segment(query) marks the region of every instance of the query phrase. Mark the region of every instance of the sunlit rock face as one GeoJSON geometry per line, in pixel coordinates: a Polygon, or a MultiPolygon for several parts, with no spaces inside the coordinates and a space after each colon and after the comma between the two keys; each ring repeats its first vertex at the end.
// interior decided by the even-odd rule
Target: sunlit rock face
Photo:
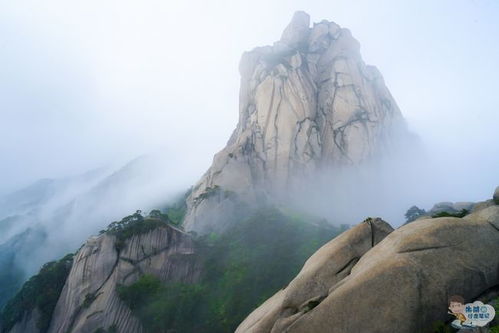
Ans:
{"type": "Polygon", "coordinates": [[[188,201],[189,208],[185,223],[186,229],[201,232],[223,228],[227,222],[220,218],[220,212],[231,214],[287,190],[293,183],[293,179],[314,177],[323,167],[359,165],[383,154],[394,141],[392,136],[395,131],[405,131],[405,125],[398,107],[384,83],[382,76],[375,67],[365,65],[360,56],[359,44],[352,36],[349,30],[339,27],[336,23],[324,21],[315,24],[310,29],[310,19],[307,13],[297,12],[283,33],[281,39],[272,46],[259,47],[244,54],[240,63],[241,84],[240,95],[239,122],[226,147],[215,156],[213,164],[195,187],[188,201]],[[238,198],[238,204],[234,204],[234,197],[238,198]]]}

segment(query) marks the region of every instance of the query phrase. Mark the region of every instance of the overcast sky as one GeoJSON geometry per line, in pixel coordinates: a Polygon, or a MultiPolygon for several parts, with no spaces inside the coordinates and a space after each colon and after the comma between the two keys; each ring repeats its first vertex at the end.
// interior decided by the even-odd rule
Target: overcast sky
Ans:
{"type": "MultiPolygon", "coordinates": [[[[315,23],[326,18],[348,28],[360,42],[364,61],[378,67],[413,131],[442,159],[442,168],[460,169],[456,177],[463,177],[473,190],[468,199],[475,200],[490,193],[499,182],[499,68],[499,2],[491,0],[361,1],[344,0],[158,1],[147,0],[133,1],[0,0],[0,194],[22,186],[40,178],[74,175],[116,161],[125,161],[143,153],[162,151],[179,169],[179,174],[171,177],[192,177],[195,172],[200,176],[210,164],[213,154],[224,146],[237,122],[239,81],[238,62],[243,51],[276,41],[296,9],[308,12],[315,23]],[[194,173],[182,174],[182,160],[187,160],[194,173]]],[[[442,182],[461,182],[459,178],[442,182]]]]}

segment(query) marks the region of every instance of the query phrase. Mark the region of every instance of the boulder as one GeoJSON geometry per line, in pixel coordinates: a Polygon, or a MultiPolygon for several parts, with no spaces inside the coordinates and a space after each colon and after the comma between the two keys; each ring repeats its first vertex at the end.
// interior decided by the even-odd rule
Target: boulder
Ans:
{"type": "Polygon", "coordinates": [[[447,314],[448,298],[455,294],[462,295],[469,303],[499,284],[499,205],[484,207],[462,218],[449,217],[419,220],[401,227],[376,244],[357,260],[345,263],[346,271],[337,279],[333,267],[339,267],[338,258],[342,258],[350,251],[357,251],[359,244],[351,240],[348,247],[334,252],[312,270],[313,275],[305,274],[327,248],[341,249],[344,235],[333,240],[311,257],[300,274],[285,288],[253,312],[238,328],[236,332],[287,332],[291,333],[320,332],[348,333],[355,332],[385,333],[420,333],[431,332],[432,324],[438,321],[446,321],[453,318],[447,314]]]}
{"type": "Polygon", "coordinates": [[[362,223],[348,230],[319,249],[313,256],[309,258],[296,278],[284,289],[280,291],[249,316],[239,327],[236,332],[269,332],[273,329],[283,330],[296,318],[296,314],[308,311],[327,296],[330,288],[334,286],[350,274],[351,269],[364,254],[388,235],[394,229],[381,219],[368,219],[362,223]]]}

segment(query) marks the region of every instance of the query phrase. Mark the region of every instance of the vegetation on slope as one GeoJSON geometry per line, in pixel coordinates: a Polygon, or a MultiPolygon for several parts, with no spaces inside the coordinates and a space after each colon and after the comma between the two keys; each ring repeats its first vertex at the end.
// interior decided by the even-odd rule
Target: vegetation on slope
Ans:
{"type": "Polygon", "coordinates": [[[13,297],[21,288],[23,284],[27,279],[26,272],[22,258],[29,257],[34,248],[41,247],[47,236],[46,232],[43,227],[35,226],[27,229],[12,237],[4,243],[0,245],[0,311],[6,305],[7,301],[13,297]]]}
{"type": "Polygon", "coordinates": [[[69,254],[60,260],[47,263],[41,268],[40,272],[29,279],[15,297],[8,302],[1,313],[1,320],[4,331],[8,331],[13,327],[15,323],[21,321],[24,315],[36,309],[39,311],[40,316],[36,324],[38,329],[43,333],[48,330],[53,312],[72,265],[73,259],[73,254],[69,254]]]}
{"type": "MultiPolygon", "coordinates": [[[[37,325],[41,332],[46,332],[49,326],[53,311],[71,268],[73,259],[73,254],[68,254],[62,260],[47,263],[43,266],[38,274],[32,277],[23,285],[21,289],[5,306],[0,316],[4,331],[8,331],[18,322],[22,320],[24,315],[36,309],[39,311],[40,315],[37,325]]],[[[115,245],[118,250],[125,244],[126,240],[135,235],[146,233],[158,227],[170,222],[169,217],[158,210],[154,210],[145,218],[140,211],[126,217],[119,221],[113,222],[105,229],[99,233],[107,233],[116,236],[116,240],[115,245]]],[[[0,274],[0,281],[7,280],[3,278],[5,274],[8,278],[7,273],[0,274]]]]}
{"type": "Polygon", "coordinates": [[[168,215],[162,213],[158,210],[154,210],[146,217],[143,216],[141,211],[137,210],[134,214],[127,216],[120,221],[116,221],[109,224],[106,230],[103,230],[99,233],[107,233],[116,237],[115,247],[119,250],[124,246],[126,240],[132,237],[132,236],[146,233],[170,222],[168,215]]]}
{"type": "Polygon", "coordinates": [[[198,317],[203,305],[198,303],[203,297],[204,290],[201,284],[191,284],[176,283],[164,284],[156,277],[152,275],[143,275],[137,282],[130,286],[118,286],[117,290],[120,297],[130,308],[137,317],[141,320],[144,327],[150,332],[170,332],[169,327],[179,327],[178,332],[185,332],[190,327],[197,327],[199,323],[190,322],[198,317]]]}
{"type": "Polygon", "coordinates": [[[22,282],[24,278],[24,273],[18,266],[15,262],[13,256],[9,256],[9,257],[3,260],[0,259],[0,267],[6,269],[0,269],[0,310],[4,305],[10,298],[12,298],[16,291],[19,290],[22,285],[22,282]]]}
{"type": "Polygon", "coordinates": [[[322,245],[338,234],[342,230],[330,226],[325,222],[313,224],[302,216],[284,213],[274,208],[268,208],[259,212],[250,218],[240,221],[222,235],[212,234],[196,239],[197,250],[204,264],[204,273],[198,284],[168,283],[164,284],[154,277],[146,275],[130,286],[119,286],[117,290],[121,298],[141,321],[147,332],[165,332],[169,331],[188,332],[233,332],[239,323],[255,308],[288,283],[299,272],[305,261],[322,245]]]}
{"type": "Polygon", "coordinates": [[[406,220],[406,224],[412,222],[417,219],[424,216],[430,216],[430,213],[432,218],[447,217],[455,217],[462,218],[470,213],[468,210],[464,209],[457,211],[439,211],[441,212],[431,214],[431,211],[427,212],[423,209],[421,209],[416,206],[411,206],[405,214],[406,220]]]}
{"type": "Polygon", "coordinates": [[[185,193],[177,200],[170,204],[164,208],[165,213],[167,214],[172,224],[180,228],[184,219],[187,209],[186,199],[191,194],[191,189],[185,193]]]}
{"type": "MultiPolygon", "coordinates": [[[[117,291],[121,298],[141,321],[147,332],[164,332],[174,330],[180,332],[231,332],[256,307],[289,282],[298,272],[307,258],[322,245],[338,234],[342,230],[331,226],[324,220],[313,223],[313,218],[268,207],[250,218],[238,221],[222,235],[212,234],[197,238],[195,242],[198,254],[204,265],[203,275],[197,284],[163,283],[153,276],[146,274],[131,286],[118,286],[117,291]]],[[[36,309],[40,315],[36,325],[42,333],[48,330],[53,312],[72,265],[73,255],[71,254],[58,261],[45,264],[38,274],[29,279],[15,297],[9,301],[1,314],[3,330],[8,331],[27,314],[36,309]]],[[[167,223],[178,225],[185,215],[185,205],[177,204],[166,209],[175,216],[175,222],[167,215],[156,209],[145,217],[139,211],[109,225],[103,232],[116,236],[116,245],[119,250],[131,236],[148,232],[167,223]]],[[[114,332],[116,327],[109,327],[101,332],[114,332]]]]}
{"type": "Polygon", "coordinates": [[[134,214],[125,217],[119,221],[115,221],[108,225],[106,229],[100,231],[100,234],[106,233],[117,237],[117,245],[118,249],[122,247],[125,241],[135,235],[143,234],[155,229],[166,224],[170,224],[180,228],[187,210],[186,199],[190,192],[189,190],[176,201],[163,208],[166,213],[162,213],[162,211],[158,209],[152,210],[145,218],[141,210],[137,210],[134,214]]]}
{"type": "Polygon", "coordinates": [[[456,217],[461,218],[469,214],[469,211],[465,209],[460,210],[462,211],[456,212],[451,212],[443,211],[432,215],[432,218],[447,217],[456,217]]]}
{"type": "Polygon", "coordinates": [[[184,219],[186,212],[187,207],[175,204],[167,208],[167,214],[170,219],[170,222],[174,225],[178,227],[181,227],[182,222],[184,219]]]}

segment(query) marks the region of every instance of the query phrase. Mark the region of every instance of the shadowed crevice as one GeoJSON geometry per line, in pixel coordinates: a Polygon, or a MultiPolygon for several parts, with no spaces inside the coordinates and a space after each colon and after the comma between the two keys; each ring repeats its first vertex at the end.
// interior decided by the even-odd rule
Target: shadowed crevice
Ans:
{"type": "Polygon", "coordinates": [[[348,276],[349,273],[350,274],[351,269],[355,266],[355,264],[359,261],[360,257],[354,257],[347,263],[337,271],[336,275],[338,275],[346,271],[348,276]]]}
{"type": "Polygon", "coordinates": [[[408,253],[424,251],[429,250],[433,250],[447,248],[451,247],[456,246],[455,244],[453,245],[449,245],[435,246],[419,247],[421,248],[408,249],[397,252],[401,254],[404,253],[408,253]]]}

